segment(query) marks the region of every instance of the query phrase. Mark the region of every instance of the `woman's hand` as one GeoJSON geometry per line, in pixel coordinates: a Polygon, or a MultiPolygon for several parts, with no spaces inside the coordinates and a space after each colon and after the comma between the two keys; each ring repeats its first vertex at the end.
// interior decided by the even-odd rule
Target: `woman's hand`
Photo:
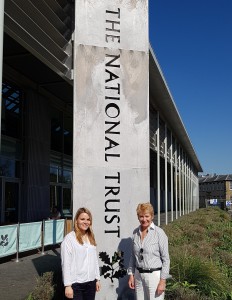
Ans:
{"type": "Polygon", "coordinates": [[[128,284],[131,289],[134,289],[135,288],[134,281],[134,275],[130,275],[129,278],[128,284]]]}
{"type": "Polygon", "coordinates": [[[73,290],[71,286],[66,286],[65,289],[65,296],[70,299],[73,299],[73,290]]]}
{"type": "Polygon", "coordinates": [[[160,279],[160,281],[157,287],[156,293],[159,297],[165,290],[166,286],[166,280],[164,279],[160,279]]]}
{"type": "Polygon", "coordinates": [[[101,285],[100,286],[100,281],[98,279],[96,282],[96,290],[97,292],[100,291],[101,285]]]}

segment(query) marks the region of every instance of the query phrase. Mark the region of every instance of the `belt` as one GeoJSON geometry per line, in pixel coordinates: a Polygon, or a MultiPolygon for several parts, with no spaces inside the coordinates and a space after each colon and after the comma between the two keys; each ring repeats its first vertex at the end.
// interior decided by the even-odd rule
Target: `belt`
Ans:
{"type": "Polygon", "coordinates": [[[161,266],[160,268],[147,268],[147,269],[136,267],[136,268],[139,272],[140,273],[153,273],[151,272],[162,270],[161,266]]]}

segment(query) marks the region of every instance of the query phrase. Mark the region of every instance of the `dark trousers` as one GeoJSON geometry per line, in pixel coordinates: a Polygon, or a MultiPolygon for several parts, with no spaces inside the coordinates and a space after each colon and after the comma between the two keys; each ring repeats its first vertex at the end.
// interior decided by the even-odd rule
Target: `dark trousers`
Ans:
{"type": "Polygon", "coordinates": [[[72,287],[74,292],[74,296],[73,300],[93,300],[95,299],[96,287],[96,280],[92,281],[91,281],[83,283],[76,283],[72,284],[72,287]]]}

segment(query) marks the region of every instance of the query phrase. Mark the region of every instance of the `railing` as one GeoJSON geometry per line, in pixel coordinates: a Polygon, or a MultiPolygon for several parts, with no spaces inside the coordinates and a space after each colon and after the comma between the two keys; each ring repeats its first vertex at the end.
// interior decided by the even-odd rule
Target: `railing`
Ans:
{"type": "Polygon", "coordinates": [[[0,258],[16,254],[16,262],[20,261],[19,260],[19,253],[32,250],[41,248],[41,254],[44,254],[44,247],[50,245],[54,245],[58,244],[62,242],[65,235],[72,230],[72,220],[60,219],[58,220],[44,220],[39,222],[27,223],[21,223],[10,225],[0,226],[0,258]]]}
{"type": "Polygon", "coordinates": [[[215,206],[219,207],[224,210],[228,210],[231,211],[232,209],[232,200],[222,199],[205,199],[205,202],[206,208],[212,206],[217,207],[215,206]]]}

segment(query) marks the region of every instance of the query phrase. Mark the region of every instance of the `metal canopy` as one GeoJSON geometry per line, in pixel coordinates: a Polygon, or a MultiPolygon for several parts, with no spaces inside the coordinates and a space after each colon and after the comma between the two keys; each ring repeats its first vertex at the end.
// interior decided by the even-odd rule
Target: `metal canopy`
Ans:
{"type": "Polygon", "coordinates": [[[73,6],[72,1],[40,0],[5,0],[4,31],[37,58],[67,81],[71,81],[72,55],[72,44],[71,40],[73,28],[72,21],[72,16],[73,6]]]}
{"type": "Polygon", "coordinates": [[[153,51],[151,47],[150,48],[149,71],[149,77],[150,103],[159,111],[161,116],[163,117],[169,128],[172,132],[173,136],[180,142],[181,146],[189,156],[198,172],[202,172],[203,171],[194,149],[186,130],[173,99],[163,75],[157,60],[153,51]]]}

